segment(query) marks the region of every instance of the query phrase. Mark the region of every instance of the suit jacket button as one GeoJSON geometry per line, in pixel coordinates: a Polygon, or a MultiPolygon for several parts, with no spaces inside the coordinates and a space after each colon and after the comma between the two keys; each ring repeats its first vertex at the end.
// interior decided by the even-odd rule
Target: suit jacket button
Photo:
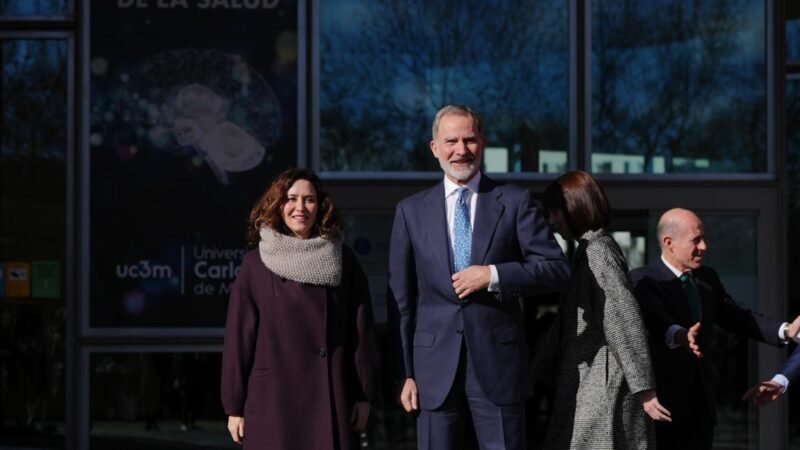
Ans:
{"type": "Polygon", "coordinates": [[[325,348],[321,347],[318,351],[318,356],[319,354],[320,358],[324,358],[327,356],[327,352],[325,348]]]}
{"type": "Polygon", "coordinates": [[[456,334],[462,335],[464,334],[464,330],[462,329],[460,329],[456,331],[458,333],[456,334]]]}

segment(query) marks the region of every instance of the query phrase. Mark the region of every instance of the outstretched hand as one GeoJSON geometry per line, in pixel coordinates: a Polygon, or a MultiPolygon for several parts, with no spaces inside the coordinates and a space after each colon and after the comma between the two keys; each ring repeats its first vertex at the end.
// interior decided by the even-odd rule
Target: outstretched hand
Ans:
{"type": "Polygon", "coordinates": [[[655,421],[659,421],[672,422],[671,413],[658,401],[655,390],[650,389],[650,390],[641,391],[639,394],[642,401],[645,412],[655,421]]]}
{"type": "Polygon", "coordinates": [[[742,401],[751,401],[755,405],[761,407],[781,397],[784,391],[783,387],[776,381],[768,380],[770,381],[763,381],[752,387],[745,392],[742,397],[742,401]]]}
{"type": "Polygon", "coordinates": [[[701,327],[701,323],[697,322],[687,330],[686,329],[682,329],[677,332],[675,336],[676,342],[689,350],[698,358],[702,358],[703,354],[699,344],[699,334],[701,327]]]}
{"type": "Polygon", "coordinates": [[[687,334],[688,347],[698,358],[702,358],[703,354],[700,348],[699,341],[699,334],[701,326],[701,322],[697,322],[697,323],[688,329],[687,334]]]}

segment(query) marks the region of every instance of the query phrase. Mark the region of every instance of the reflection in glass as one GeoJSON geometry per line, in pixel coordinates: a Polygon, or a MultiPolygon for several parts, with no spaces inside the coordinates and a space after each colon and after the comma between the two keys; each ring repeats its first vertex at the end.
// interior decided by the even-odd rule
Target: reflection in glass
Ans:
{"type": "Polygon", "coordinates": [[[2,0],[0,3],[0,16],[16,17],[37,16],[64,16],[67,12],[68,0],[2,0]]]}
{"type": "Polygon", "coordinates": [[[356,254],[359,261],[367,276],[371,295],[374,315],[376,322],[386,322],[386,296],[388,257],[389,242],[393,217],[390,213],[382,215],[350,215],[344,216],[345,244],[351,247],[356,254]]]}
{"type": "MultiPolygon", "coordinates": [[[[796,17],[786,21],[786,42],[787,48],[786,53],[787,59],[792,60],[797,64],[800,59],[800,17],[796,17]]],[[[793,8],[793,13],[800,15],[800,7],[795,4],[793,8]]]]}
{"type": "MultiPolygon", "coordinates": [[[[715,447],[726,448],[735,445],[745,449],[758,449],[758,411],[741,401],[741,395],[757,380],[748,378],[752,374],[757,375],[759,343],[743,335],[728,333],[717,326],[713,346],[715,375],[718,380],[716,387],[717,409],[717,424],[715,428],[715,447]]],[[[700,215],[704,222],[708,250],[703,264],[712,267],[717,271],[726,290],[738,304],[753,310],[758,310],[757,242],[756,238],[757,216],[737,216],[704,214],[701,210],[700,215]]]]}
{"type": "Polygon", "coordinates": [[[484,162],[487,172],[560,172],[566,169],[568,140],[568,2],[553,0],[534,2],[468,1],[443,0],[435,2],[416,0],[406,2],[330,0],[320,3],[320,169],[324,171],[439,171],[437,162],[430,154],[431,122],[436,110],[448,103],[467,104],[483,115],[488,141],[484,162]]]}
{"type": "Polygon", "coordinates": [[[704,2],[685,0],[657,0],[645,2],[632,2],[616,0],[594,0],[592,6],[592,171],[608,173],[757,173],[767,171],[766,135],[765,7],[763,0],[724,0],[704,2]]]}
{"type": "Polygon", "coordinates": [[[91,442],[92,448],[112,448],[123,444],[127,447],[144,450],[189,448],[228,449],[234,445],[225,428],[226,421],[219,398],[221,355],[217,353],[103,353],[93,354],[90,359],[91,442]]]}
{"type": "MultiPolygon", "coordinates": [[[[67,79],[66,66],[67,42],[62,40],[4,40],[2,44],[0,57],[3,63],[2,82],[1,88],[3,115],[0,153],[5,162],[7,158],[20,160],[30,157],[40,160],[63,160],[65,156],[66,142],[66,83],[67,79]]],[[[63,195],[63,188],[57,192],[63,195]]]]}
{"type": "Polygon", "coordinates": [[[0,271],[4,279],[0,281],[0,431],[0,447],[64,448],[64,393],[65,333],[64,269],[66,241],[66,216],[67,42],[63,40],[0,40],[0,60],[3,66],[0,81],[0,104],[2,111],[0,123],[0,271]]]}
{"type": "Polygon", "coordinates": [[[628,269],[631,270],[644,266],[645,262],[646,250],[645,248],[646,236],[638,235],[630,231],[613,231],[612,236],[620,247],[627,262],[628,269]]]}

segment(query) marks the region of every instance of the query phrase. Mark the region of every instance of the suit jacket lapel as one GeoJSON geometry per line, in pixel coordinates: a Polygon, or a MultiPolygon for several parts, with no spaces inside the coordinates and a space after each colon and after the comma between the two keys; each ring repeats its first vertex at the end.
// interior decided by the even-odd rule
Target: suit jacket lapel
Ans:
{"type": "Polygon", "coordinates": [[[427,248],[431,250],[435,255],[440,264],[440,267],[448,267],[452,272],[451,253],[448,235],[446,213],[446,207],[443,182],[441,182],[432,189],[424,199],[424,208],[423,215],[426,223],[424,226],[427,239],[427,248]]]}
{"type": "Polygon", "coordinates": [[[713,305],[712,293],[712,289],[711,285],[699,277],[698,275],[700,271],[695,272],[694,279],[698,289],[701,313],[701,321],[709,317],[711,312],[710,309],[713,305]]]}
{"type": "Polygon", "coordinates": [[[684,293],[682,284],[680,280],[663,262],[660,258],[657,263],[659,280],[668,297],[667,301],[672,302],[672,307],[678,315],[677,319],[689,323],[693,323],[690,309],[684,293]]]}
{"type": "Polygon", "coordinates": [[[472,239],[471,252],[471,262],[474,264],[485,264],[486,256],[500,218],[504,210],[504,206],[499,200],[502,194],[499,190],[495,189],[497,185],[493,180],[482,174],[478,194],[472,239]]]}

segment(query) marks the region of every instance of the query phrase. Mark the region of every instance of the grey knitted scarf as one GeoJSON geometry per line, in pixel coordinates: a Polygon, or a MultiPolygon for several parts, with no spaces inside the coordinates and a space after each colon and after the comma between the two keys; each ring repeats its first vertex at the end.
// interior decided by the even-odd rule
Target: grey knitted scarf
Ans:
{"type": "Polygon", "coordinates": [[[341,240],[327,240],[319,237],[307,239],[303,239],[282,234],[268,227],[263,227],[260,231],[259,253],[262,261],[269,270],[281,277],[302,283],[329,286],[337,286],[341,283],[342,269],[342,257],[341,240]]]}

